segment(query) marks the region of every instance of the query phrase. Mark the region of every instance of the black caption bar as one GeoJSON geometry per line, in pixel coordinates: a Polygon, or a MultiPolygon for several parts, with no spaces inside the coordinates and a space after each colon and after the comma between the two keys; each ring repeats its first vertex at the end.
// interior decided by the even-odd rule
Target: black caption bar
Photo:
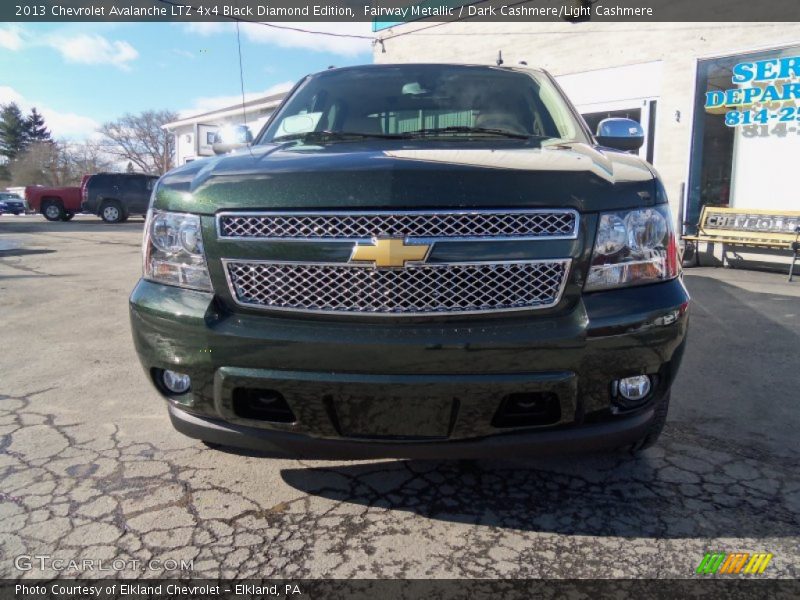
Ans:
{"type": "Polygon", "coordinates": [[[677,597],[699,597],[735,599],[764,598],[794,600],[800,595],[800,583],[796,580],[718,579],[697,577],[689,580],[359,580],[174,580],[88,579],[47,581],[43,580],[1,581],[0,586],[0,600],[82,600],[91,598],[97,600],[186,600],[195,599],[216,600],[240,600],[244,597],[263,600],[372,600],[417,599],[444,600],[469,598],[473,600],[529,600],[535,598],[587,597],[673,599],[677,597]]]}
{"type": "Polygon", "coordinates": [[[800,22],[800,0],[771,0],[764,2],[749,0],[385,0],[322,0],[318,2],[291,0],[55,0],[1,0],[0,5],[0,20],[9,22],[82,21],[224,21],[228,20],[281,22],[302,21],[377,22],[379,30],[383,25],[415,21],[528,22],[587,22],[800,22]]]}

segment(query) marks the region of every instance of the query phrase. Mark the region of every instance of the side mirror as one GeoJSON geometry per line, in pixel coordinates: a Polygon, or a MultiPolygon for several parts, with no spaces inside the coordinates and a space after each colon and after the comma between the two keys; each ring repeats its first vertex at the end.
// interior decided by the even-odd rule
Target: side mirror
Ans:
{"type": "Polygon", "coordinates": [[[213,152],[218,155],[229,153],[237,149],[245,147],[252,143],[253,139],[253,135],[249,127],[242,125],[230,126],[222,128],[214,135],[214,141],[212,145],[213,152]]]}
{"type": "Polygon", "coordinates": [[[607,118],[599,123],[596,135],[597,142],[602,146],[625,151],[634,151],[640,149],[644,143],[644,131],[640,124],[634,120],[623,118],[607,118]]]}

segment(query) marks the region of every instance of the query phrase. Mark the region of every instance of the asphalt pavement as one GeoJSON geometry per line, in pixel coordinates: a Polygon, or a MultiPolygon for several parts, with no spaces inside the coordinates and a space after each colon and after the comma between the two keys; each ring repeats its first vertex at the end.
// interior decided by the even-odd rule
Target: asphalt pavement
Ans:
{"type": "MultiPolygon", "coordinates": [[[[68,223],[50,223],[37,216],[16,217],[0,215],[0,577],[43,577],[58,572],[47,559],[27,570],[26,556],[126,562],[121,577],[351,577],[658,577],[691,578],[705,552],[769,552],[775,555],[762,577],[800,577],[800,359],[800,281],[789,285],[784,274],[704,268],[686,270],[685,280],[693,299],[689,340],[682,370],[674,387],[669,420],[660,444],[635,458],[616,453],[522,461],[433,462],[429,461],[317,462],[267,459],[254,454],[214,450],[173,431],[163,402],[145,378],[131,343],[126,301],[140,274],[141,219],[114,226],[83,215],[68,223]]],[[[61,576],[92,576],[87,570],[65,569],[61,576]]]]}

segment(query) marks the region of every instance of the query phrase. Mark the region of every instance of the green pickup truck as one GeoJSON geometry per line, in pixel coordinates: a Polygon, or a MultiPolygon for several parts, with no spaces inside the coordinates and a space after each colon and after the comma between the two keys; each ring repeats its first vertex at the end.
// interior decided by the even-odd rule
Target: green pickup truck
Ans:
{"type": "Polygon", "coordinates": [[[641,449],[653,444],[663,428],[687,333],[689,297],[681,280],[677,245],[664,189],[653,167],[630,152],[643,144],[640,124],[620,118],[601,122],[595,137],[546,71],[524,68],[471,65],[407,64],[335,68],[303,78],[252,141],[233,152],[184,165],[162,176],[153,192],[144,235],[144,273],[129,299],[133,338],[146,374],[165,399],[173,425],[182,433],[210,444],[256,449],[267,455],[325,459],[514,457],[613,448],[641,449]]]}

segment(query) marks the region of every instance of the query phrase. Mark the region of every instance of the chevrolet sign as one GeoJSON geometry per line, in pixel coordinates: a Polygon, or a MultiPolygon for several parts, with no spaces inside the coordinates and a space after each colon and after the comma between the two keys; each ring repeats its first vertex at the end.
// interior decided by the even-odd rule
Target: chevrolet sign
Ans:
{"type": "Polygon", "coordinates": [[[709,208],[704,225],[705,229],[722,229],[769,233],[794,233],[796,227],[800,226],[800,216],[793,216],[777,214],[753,214],[745,212],[740,213],[726,212],[717,212],[709,208]]]}

